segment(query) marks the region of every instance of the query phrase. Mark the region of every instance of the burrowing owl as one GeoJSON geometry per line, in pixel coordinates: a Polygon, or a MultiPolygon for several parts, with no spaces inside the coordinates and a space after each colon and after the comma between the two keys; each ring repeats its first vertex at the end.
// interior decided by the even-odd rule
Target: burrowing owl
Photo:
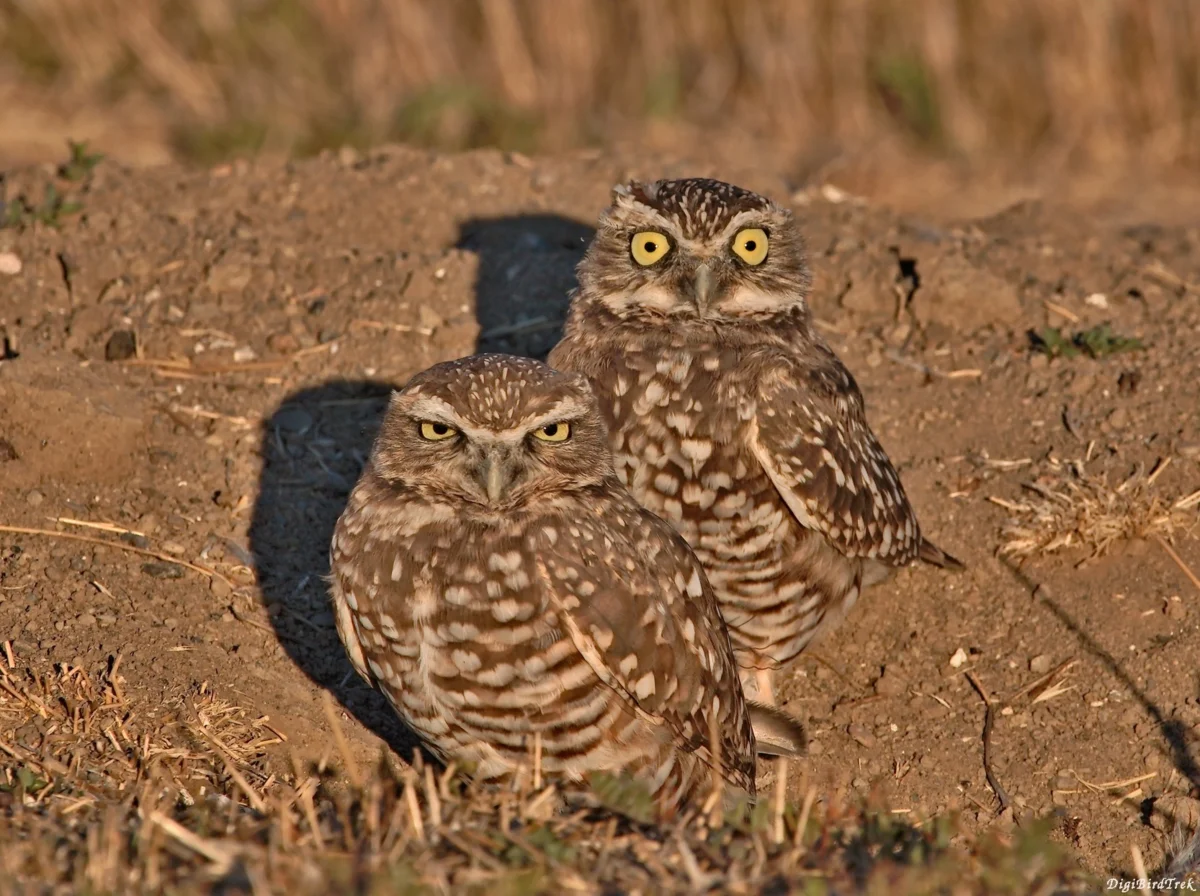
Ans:
{"type": "Polygon", "coordinates": [[[862,395],[853,378],[815,329],[806,301],[811,279],[800,233],[789,212],[757,194],[716,180],[688,179],[619,186],[582,263],[563,338],[548,357],[551,366],[588,375],[609,423],[617,473],[639,502],[675,526],[694,548],[713,585],[747,683],[766,702],[773,701],[771,670],[797,656],[819,632],[838,622],[857,600],[861,587],[883,577],[887,569],[921,559],[946,567],[962,565],[924,539],[896,472],[866,421],[862,395]]]}
{"type": "Polygon", "coordinates": [[[663,809],[671,810],[712,775],[711,735],[718,733],[720,770],[733,785],[754,793],[755,747],[751,711],[771,727],[781,754],[796,749],[786,717],[745,704],[732,648],[709,585],[688,545],[672,528],[639,505],[615,477],[603,419],[586,378],[506,355],[480,355],[438,365],[417,375],[392,398],[368,464],[337,524],[331,547],[332,587],[338,631],[357,672],[382,689],[400,716],[440,757],[473,763],[480,778],[504,777],[538,753],[545,774],[578,781],[593,771],[627,770],[645,777],[663,809]]]}

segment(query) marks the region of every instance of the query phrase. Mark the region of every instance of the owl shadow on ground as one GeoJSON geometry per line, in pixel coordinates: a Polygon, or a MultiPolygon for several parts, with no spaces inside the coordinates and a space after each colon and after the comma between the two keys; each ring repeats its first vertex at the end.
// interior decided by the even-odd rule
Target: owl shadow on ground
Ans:
{"type": "Polygon", "coordinates": [[[250,546],[257,569],[262,596],[272,626],[287,654],[312,681],[331,692],[341,706],[391,747],[404,761],[410,759],[418,740],[396,716],[381,693],[367,685],[353,670],[336,632],[326,578],[329,571],[328,554],[334,526],[364,465],[394,384],[367,380],[337,380],[297,391],[287,397],[264,423],[261,433],[262,474],[250,528],[250,546]]]}
{"type": "Polygon", "coordinates": [[[502,352],[543,359],[560,338],[571,291],[577,284],[575,270],[594,233],[593,226],[555,214],[524,214],[466,221],[461,227],[456,247],[478,254],[479,264],[475,288],[475,308],[480,330],[475,349],[479,352],[502,352]]]}
{"type": "MultiPolygon", "coordinates": [[[[314,683],[330,691],[342,707],[407,761],[419,741],[403,724],[380,693],[356,675],[336,634],[326,579],[332,531],[368,456],[392,390],[403,384],[370,380],[334,380],[289,394],[264,423],[261,434],[262,475],[250,529],[250,543],[269,620],[285,652],[314,683]]],[[[594,230],[587,225],[550,213],[470,220],[463,225],[455,246],[478,254],[479,264],[474,300],[481,333],[474,350],[507,352],[543,358],[559,339],[570,291],[575,285],[574,270],[594,230]]]]}

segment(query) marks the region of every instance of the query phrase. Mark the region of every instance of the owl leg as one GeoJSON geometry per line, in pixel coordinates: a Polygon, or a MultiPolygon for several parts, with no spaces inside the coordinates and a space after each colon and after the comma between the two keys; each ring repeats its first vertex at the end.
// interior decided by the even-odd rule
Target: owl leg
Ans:
{"type": "Polygon", "coordinates": [[[769,706],[775,706],[773,687],[773,670],[768,668],[758,668],[755,672],[755,680],[757,687],[757,700],[764,705],[769,706]]]}
{"type": "MultiPolygon", "coordinates": [[[[774,668],[756,668],[754,679],[757,691],[756,699],[760,704],[771,707],[775,706],[773,681],[774,677],[774,668]]],[[[774,798],[781,806],[786,794],[789,763],[787,757],[779,757],[772,763],[775,772],[774,789],[774,798]]]]}

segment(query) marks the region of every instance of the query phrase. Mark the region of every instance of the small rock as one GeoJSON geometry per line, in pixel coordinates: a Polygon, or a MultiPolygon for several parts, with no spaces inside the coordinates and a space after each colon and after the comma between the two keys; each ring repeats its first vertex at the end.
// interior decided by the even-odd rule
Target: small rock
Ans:
{"type": "Polygon", "coordinates": [[[137,350],[137,343],[136,334],[130,330],[117,330],[111,334],[105,345],[105,359],[110,362],[127,360],[136,356],[137,350]]]}
{"type": "Polygon", "coordinates": [[[1200,800],[1191,797],[1172,794],[1165,794],[1156,801],[1150,819],[1150,827],[1165,834],[1170,834],[1181,829],[1188,830],[1200,825],[1200,800]]]}
{"type": "Polygon", "coordinates": [[[75,620],[76,624],[81,627],[89,627],[97,625],[97,619],[93,614],[86,612],[77,616],[75,620]]]}
{"type": "Polygon", "coordinates": [[[1177,621],[1185,619],[1187,615],[1187,610],[1180,596],[1174,595],[1167,600],[1164,610],[1165,615],[1170,619],[1177,621]]]}
{"type": "Polygon", "coordinates": [[[26,500],[29,505],[34,507],[39,506],[44,502],[45,496],[40,491],[33,489],[28,492],[26,496],[26,500]]]}
{"type": "Polygon", "coordinates": [[[821,197],[831,204],[841,204],[851,198],[847,192],[838,187],[831,184],[823,184],[820,189],[821,197]]]}
{"type": "Polygon", "coordinates": [[[1125,426],[1128,421],[1128,413],[1125,408],[1119,407],[1113,410],[1108,416],[1107,421],[1114,429],[1119,429],[1125,426]]]}
{"type": "Polygon", "coordinates": [[[101,612],[95,615],[100,627],[105,628],[110,626],[116,623],[117,619],[116,615],[111,612],[101,612]]]}
{"type": "Polygon", "coordinates": [[[14,253],[10,252],[0,253],[0,274],[14,276],[20,273],[23,267],[21,259],[14,253]]]}
{"type": "Polygon", "coordinates": [[[1096,379],[1094,375],[1086,371],[1077,371],[1067,389],[1068,393],[1074,396],[1081,396],[1086,394],[1091,391],[1095,384],[1096,379]]]}
{"type": "Polygon", "coordinates": [[[212,291],[219,294],[226,293],[233,294],[242,292],[251,281],[253,274],[251,267],[247,264],[232,260],[219,262],[208,271],[207,284],[212,291]]]}
{"type": "Polygon", "coordinates": [[[420,327],[431,330],[435,330],[444,324],[444,320],[441,315],[427,305],[422,305],[418,310],[418,323],[420,327]]]}
{"type": "Polygon", "coordinates": [[[255,351],[249,346],[244,346],[236,349],[233,354],[233,361],[236,363],[244,363],[255,360],[258,357],[255,351]]]}
{"type": "Polygon", "coordinates": [[[141,568],[142,572],[154,578],[167,579],[178,579],[183,577],[184,573],[183,567],[173,563],[155,561],[142,564],[141,568]]]}
{"type": "Polygon", "coordinates": [[[217,599],[225,599],[231,595],[232,590],[228,582],[221,578],[214,576],[210,581],[210,591],[217,599]]]}
{"type": "Polygon", "coordinates": [[[1107,296],[1102,293],[1092,293],[1084,299],[1085,304],[1100,309],[1107,309],[1109,305],[1107,296]]]}
{"type": "Polygon", "coordinates": [[[848,727],[848,732],[852,739],[862,746],[868,748],[875,746],[877,742],[875,735],[863,725],[857,724],[853,724],[848,727]]]}
{"type": "Polygon", "coordinates": [[[168,617],[163,620],[163,626],[169,630],[173,630],[177,628],[179,623],[178,619],[174,617],[168,617]]]}
{"type": "Polygon", "coordinates": [[[338,151],[337,156],[338,164],[344,168],[350,168],[359,163],[362,159],[360,152],[353,147],[348,145],[341,147],[338,151]]]}
{"type": "Polygon", "coordinates": [[[282,408],[273,416],[273,423],[282,431],[301,434],[307,431],[313,425],[313,419],[310,413],[302,407],[297,405],[291,405],[282,408]]]}
{"type": "Polygon", "coordinates": [[[1040,600],[1050,600],[1054,596],[1051,590],[1046,584],[1038,584],[1033,591],[1033,598],[1040,600]]]}
{"type": "Polygon", "coordinates": [[[179,556],[186,552],[186,548],[177,542],[169,541],[162,544],[162,550],[167,553],[172,555],[179,556]]]}
{"type": "Polygon", "coordinates": [[[957,669],[961,667],[967,660],[967,653],[960,647],[954,652],[949,661],[950,666],[957,669]]]}
{"type": "Polygon", "coordinates": [[[1044,674],[1049,671],[1052,666],[1052,660],[1049,655],[1041,654],[1031,659],[1029,664],[1031,672],[1035,674],[1044,674]]]}
{"type": "Polygon", "coordinates": [[[156,531],[160,524],[157,516],[152,513],[147,513],[138,519],[137,523],[137,527],[139,531],[146,535],[151,535],[156,531]]]}
{"type": "Polygon", "coordinates": [[[906,684],[897,673],[885,668],[883,675],[875,682],[874,689],[877,694],[883,696],[897,696],[905,693],[907,688],[906,684]]]}
{"type": "Polygon", "coordinates": [[[271,350],[279,354],[289,355],[299,350],[300,346],[297,338],[290,333],[284,332],[279,333],[275,333],[268,337],[267,343],[271,350]]]}

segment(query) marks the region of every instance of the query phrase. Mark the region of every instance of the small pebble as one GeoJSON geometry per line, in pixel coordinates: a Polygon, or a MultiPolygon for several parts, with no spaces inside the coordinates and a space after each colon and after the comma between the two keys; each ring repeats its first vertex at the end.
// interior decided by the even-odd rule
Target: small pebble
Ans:
{"type": "Polygon", "coordinates": [[[137,343],[136,334],[130,330],[117,330],[111,334],[105,345],[105,360],[111,362],[127,360],[136,356],[137,350],[137,343]]]}
{"type": "Polygon", "coordinates": [[[313,424],[313,416],[301,406],[291,405],[280,409],[272,418],[274,425],[286,432],[302,434],[308,430],[313,424]]]}
{"type": "Polygon", "coordinates": [[[15,253],[9,252],[0,253],[0,274],[14,276],[20,273],[23,267],[22,261],[15,253]]]}
{"type": "Polygon", "coordinates": [[[1170,619],[1177,621],[1185,619],[1187,615],[1187,610],[1180,596],[1174,595],[1167,600],[1164,610],[1165,615],[1170,619]]]}
{"type": "Polygon", "coordinates": [[[186,548],[177,542],[169,541],[163,543],[161,546],[163,551],[176,556],[180,556],[186,552],[186,548]]]}
{"type": "Polygon", "coordinates": [[[1107,422],[1115,429],[1122,428],[1128,421],[1128,413],[1125,408],[1117,407],[1108,415],[1107,422]]]}
{"type": "Polygon", "coordinates": [[[75,620],[76,624],[81,627],[90,627],[96,625],[97,619],[93,614],[86,612],[77,616],[75,620]]]}
{"type": "Polygon", "coordinates": [[[232,592],[232,590],[228,582],[223,579],[214,576],[210,582],[210,591],[216,598],[221,599],[229,597],[232,592]]]}
{"type": "Polygon", "coordinates": [[[45,496],[38,490],[34,489],[27,493],[26,500],[29,505],[35,507],[40,505],[45,501],[45,496]]]}
{"type": "Polygon", "coordinates": [[[877,694],[883,696],[898,696],[906,692],[906,684],[897,673],[886,668],[883,675],[875,682],[874,689],[877,694]]]}
{"type": "Polygon", "coordinates": [[[1049,655],[1042,654],[1034,657],[1030,661],[1030,671],[1036,674],[1044,674],[1049,671],[1052,665],[1052,661],[1049,655]]]}
{"type": "Polygon", "coordinates": [[[149,562],[142,564],[141,568],[142,572],[154,578],[169,579],[178,579],[183,577],[184,573],[183,567],[175,563],[159,562],[149,562]]]}

